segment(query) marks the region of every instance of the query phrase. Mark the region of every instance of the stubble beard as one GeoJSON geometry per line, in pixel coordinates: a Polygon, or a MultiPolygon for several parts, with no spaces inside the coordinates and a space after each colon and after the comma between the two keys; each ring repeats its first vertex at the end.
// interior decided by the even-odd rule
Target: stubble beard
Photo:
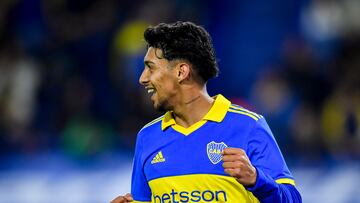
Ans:
{"type": "Polygon", "coordinates": [[[155,110],[161,113],[164,113],[171,110],[171,109],[167,103],[166,101],[162,101],[164,102],[159,102],[158,105],[153,104],[155,105],[154,106],[155,110]]]}
{"type": "Polygon", "coordinates": [[[160,106],[155,107],[156,111],[157,111],[161,113],[165,113],[167,111],[165,107],[162,105],[158,105],[160,106]]]}

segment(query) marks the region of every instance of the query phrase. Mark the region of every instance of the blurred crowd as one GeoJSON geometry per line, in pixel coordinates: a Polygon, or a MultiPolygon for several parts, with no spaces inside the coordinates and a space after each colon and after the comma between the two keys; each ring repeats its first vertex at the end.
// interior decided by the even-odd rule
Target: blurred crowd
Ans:
{"type": "Polygon", "coordinates": [[[286,158],[308,161],[360,158],[360,2],[352,0],[313,0],[292,2],[287,0],[222,2],[213,0],[209,1],[123,0],[1,0],[0,5],[0,155],[19,154],[29,155],[40,152],[61,151],[72,157],[88,157],[125,150],[132,150],[138,129],[161,114],[154,111],[146,94],[137,81],[143,67],[143,57],[146,50],[142,36],[144,29],[149,25],[180,20],[189,20],[204,26],[212,35],[221,72],[219,77],[209,83],[209,91],[213,94],[222,93],[233,101],[265,116],[286,158]]]}

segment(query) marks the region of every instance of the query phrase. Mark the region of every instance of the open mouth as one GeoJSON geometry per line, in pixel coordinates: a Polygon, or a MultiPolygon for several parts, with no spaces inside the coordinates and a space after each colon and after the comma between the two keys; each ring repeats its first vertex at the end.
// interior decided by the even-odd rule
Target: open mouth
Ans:
{"type": "Polygon", "coordinates": [[[152,94],[156,91],[153,89],[147,89],[147,93],[150,94],[152,94]]]}
{"type": "Polygon", "coordinates": [[[156,92],[157,91],[153,88],[147,88],[147,90],[146,88],[147,92],[151,97],[152,100],[153,98],[153,97],[156,92]]]}

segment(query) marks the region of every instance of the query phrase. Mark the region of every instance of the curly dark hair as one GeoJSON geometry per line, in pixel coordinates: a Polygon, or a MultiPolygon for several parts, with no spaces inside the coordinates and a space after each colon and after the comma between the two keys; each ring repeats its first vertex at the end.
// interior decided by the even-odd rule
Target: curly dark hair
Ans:
{"type": "Polygon", "coordinates": [[[208,80],[217,76],[219,71],[216,61],[214,48],[213,47],[211,38],[207,31],[202,27],[190,22],[183,22],[179,21],[171,24],[161,23],[153,27],[147,28],[144,33],[144,37],[149,47],[152,47],[161,49],[163,53],[163,57],[169,61],[179,59],[187,60],[192,66],[197,75],[201,77],[204,82],[207,82],[208,80]]]}

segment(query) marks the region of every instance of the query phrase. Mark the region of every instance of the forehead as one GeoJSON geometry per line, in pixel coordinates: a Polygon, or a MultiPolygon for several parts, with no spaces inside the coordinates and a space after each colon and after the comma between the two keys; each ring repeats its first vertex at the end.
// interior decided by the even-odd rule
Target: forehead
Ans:
{"type": "Polygon", "coordinates": [[[151,62],[155,62],[167,60],[164,58],[163,57],[163,53],[161,49],[152,47],[149,47],[146,54],[144,58],[144,62],[148,62],[147,61],[151,62]]]}

